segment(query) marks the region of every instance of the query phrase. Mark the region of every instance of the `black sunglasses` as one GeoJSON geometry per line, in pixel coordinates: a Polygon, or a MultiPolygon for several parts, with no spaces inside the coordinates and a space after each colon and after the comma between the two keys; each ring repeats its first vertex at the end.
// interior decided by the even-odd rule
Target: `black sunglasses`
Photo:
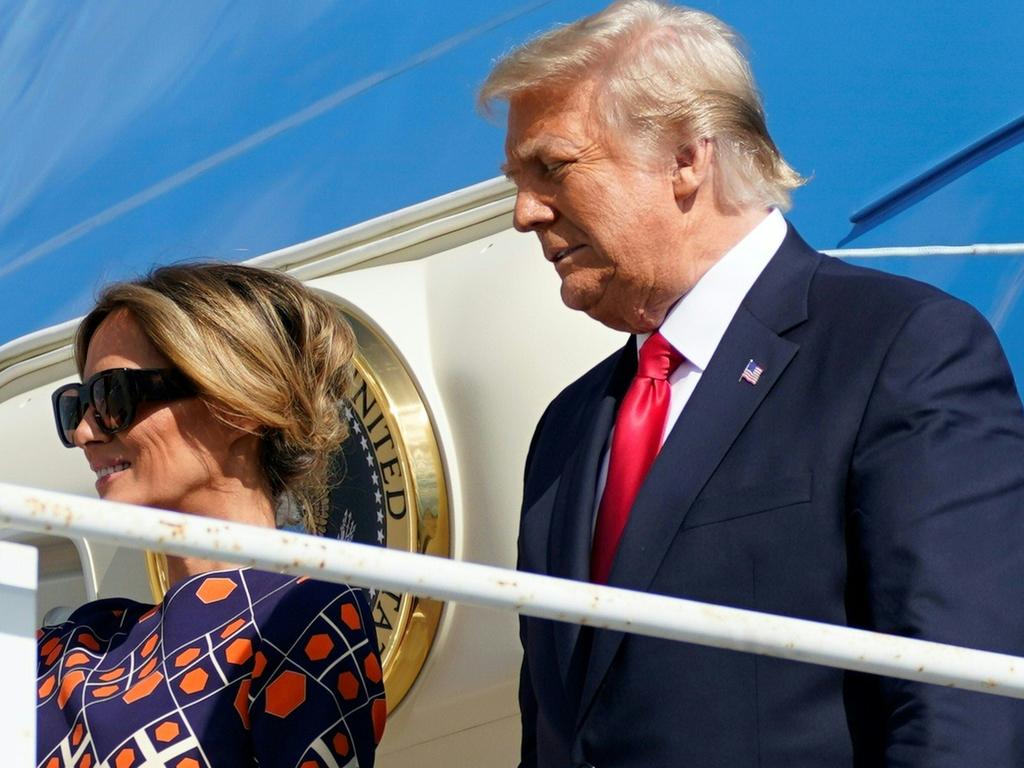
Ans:
{"type": "Polygon", "coordinates": [[[180,372],[167,369],[139,369],[122,368],[100,371],[81,384],[65,384],[51,395],[58,434],[65,447],[74,447],[73,433],[82,420],[90,404],[94,409],[96,425],[107,435],[125,430],[134,422],[138,403],[168,401],[197,394],[193,384],[180,372]]]}

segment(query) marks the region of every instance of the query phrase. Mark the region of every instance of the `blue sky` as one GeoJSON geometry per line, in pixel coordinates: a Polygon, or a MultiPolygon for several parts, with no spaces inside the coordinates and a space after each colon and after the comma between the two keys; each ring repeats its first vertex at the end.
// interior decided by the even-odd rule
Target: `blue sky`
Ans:
{"type": "MultiPolygon", "coordinates": [[[[130,0],[89,3],[6,0],[0,14],[0,342],[83,313],[102,282],[143,272],[152,264],[192,258],[245,259],[495,176],[501,157],[502,128],[478,117],[473,94],[496,56],[535,32],[596,10],[604,3],[575,0],[477,2],[442,0],[401,3],[302,1],[297,3],[130,0]]],[[[776,142],[810,183],[797,193],[791,219],[816,247],[831,248],[850,230],[850,214],[964,147],[1024,114],[1024,7],[1019,0],[992,0],[986,3],[842,2],[719,0],[701,5],[731,23],[746,39],[776,142]]],[[[1024,242],[1024,145],[1018,145],[849,245],[858,246],[1024,242]]],[[[891,263],[888,268],[920,275],[970,299],[1001,324],[1005,344],[1017,347],[1016,297],[1021,281],[1019,260],[1003,258],[987,262],[891,263]]]]}

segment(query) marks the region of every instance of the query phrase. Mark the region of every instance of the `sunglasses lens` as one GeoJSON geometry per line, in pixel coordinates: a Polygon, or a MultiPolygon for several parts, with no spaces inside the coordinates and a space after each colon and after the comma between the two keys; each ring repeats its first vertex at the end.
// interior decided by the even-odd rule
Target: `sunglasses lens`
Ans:
{"type": "Polygon", "coordinates": [[[95,425],[100,431],[109,435],[129,428],[134,420],[138,402],[163,402],[193,395],[195,390],[173,372],[159,369],[111,369],[97,373],[80,385],[68,385],[57,390],[53,396],[56,419],[60,437],[66,446],[74,447],[74,433],[91,405],[95,425]]]}
{"type": "Polygon", "coordinates": [[[98,419],[106,430],[115,431],[125,428],[130,422],[132,411],[131,395],[125,377],[117,371],[108,376],[102,376],[94,382],[91,394],[93,403],[98,419]]]}
{"type": "Polygon", "coordinates": [[[59,422],[65,442],[69,444],[73,443],[73,432],[81,421],[82,411],[79,396],[77,389],[70,389],[62,392],[57,401],[59,422]]]}

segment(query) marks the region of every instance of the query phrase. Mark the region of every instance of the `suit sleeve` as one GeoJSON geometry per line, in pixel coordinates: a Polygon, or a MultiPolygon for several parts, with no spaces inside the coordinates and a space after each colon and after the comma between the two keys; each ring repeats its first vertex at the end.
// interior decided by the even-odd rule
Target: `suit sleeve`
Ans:
{"type": "MultiPolygon", "coordinates": [[[[1024,419],[1012,375],[992,330],[974,310],[959,301],[942,297],[921,305],[909,315],[888,350],[863,417],[852,463],[851,571],[859,572],[855,588],[865,624],[878,631],[1024,656],[1024,616],[1018,601],[1024,578],[1024,419]]],[[[879,681],[884,709],[879,739],[885,766],[944,768],[1024,765],[1024,701],[884,678],[879,681]]]]}
{"type": "MultiPolygon", "coordinates": [[[[524,652],[520,673],[518,696],[521,719],[522,736],[519,768],[534,768],[537,764],[537,740],[536,736],[537,718],[537,703],[530,676],[529,662],[526,656],[526,642],[527,620],[520,616],[520,639],[524,652]]],[[[524,470],[524,512],[530,493],[530,480],[539,438],[550,409],[550,405],[539,421],[530,443],[524,470]]],[[[517,560],[517,569],[521,567],[521,554],[517,560]]],[[[520,539],[523,533],[520,526],[520,539]]]]}
{"type": "Polygon", "coordinates": [[[521,717],[522,728],[520,768],[534,768],[537,764],[537,748],[536,731],[537,705],[530,678],[528,660],[524,654],[521,669],[518,695],[521,717]]]}

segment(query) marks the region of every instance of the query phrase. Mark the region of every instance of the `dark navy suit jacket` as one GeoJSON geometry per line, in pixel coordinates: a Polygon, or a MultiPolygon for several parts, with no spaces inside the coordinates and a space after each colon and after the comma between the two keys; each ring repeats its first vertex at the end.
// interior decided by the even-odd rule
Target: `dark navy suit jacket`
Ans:
{"type": "MultiPolygon", "coordinates": [[[[1012,376],[992,328],[971,307],[923,284],[845,264],[812,251],[793,230],[747,295],[639,492],[612,569],[610,585],[1020,655],[1024,652],[1024,417],[1012,376]],[[751,358],[765,369],[756,386],[739,378],[751,358]]],[[[787,768],[905,767],[1012,768],[1024,767],[1024,702],[733,652],[525,617],[521,626],[525,655],[521,685],[524,766],[787,768]]],[[[528,457],[519,546],[520,569],[586,581],[596,481],[617,406],[636,369],[635,345],[633,341],[572,384],[546,409],[528,457]]]]}

